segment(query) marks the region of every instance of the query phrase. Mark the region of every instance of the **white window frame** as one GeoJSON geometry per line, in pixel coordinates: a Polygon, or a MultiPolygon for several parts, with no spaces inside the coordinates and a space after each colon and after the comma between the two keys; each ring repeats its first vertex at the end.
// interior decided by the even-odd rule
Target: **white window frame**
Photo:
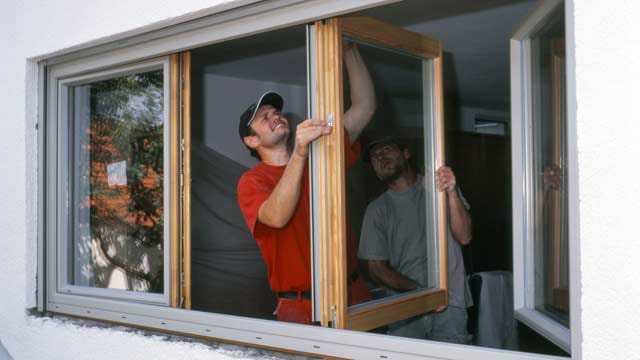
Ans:
{"type": "MultiPolygon", "coordinates": [[[[57,131],[57,139],[49,139],[58,145],[56,152],[57,169],[52,169],[48,182],[53,192],[58,194],[59,200],[57,206],[58,222],[50,222],[50,231],[57,231],[57,241],[48,243],[48,261],[49,291],[53,300],[58,294],[83,295],[169,305],[170,284],[169,279],[170,266],[169,239],[170,234],[169,221],[164,221],[163,252],[163,293],[157,294],[105,288],[98,288],[68,284],[68,248],[73,245],[72,233],[74,225],[69,222],[70,213],[75,205],[70,198],[63,198],[74,192],[68,177],[71,173],[70,167],[73,163],[70,159],[74,156],[68,145],[72,145],[68,135],[76,131],[76,124],[70,124],[67,108],[69,91],[72,87],[117,77],[155,70],[163,70],[163,136],[164,148],[163,163],[169,166],[169,135],[171,130],[169,119],[170,104],[169,83],[169,58],[166,57],[122,67],[79,75],[67,72],[65,67],[53,67],[50,72],[50,79],[56,79],[49,82],[49,93],[50,115],[56,114],[51,123],[55,128],[50,132],[51,136],[57,131]]],[[[163,214],[166,219],[170,219],[169,194],[169,176],[165,176],[163,184],[163,214]]]]}
{"type": "MultiPolygon", "coordinates": [[[[247,344],[253,346],[287,349],[291,351],[346,358],[433,359],[548,359],[556,357],[387,336],[383,335],[309,326],[190,310],[186,311],[164,306],[83,295],[71,295],[57,292],[45,278],[43,271],[52,272],[45,253],[51,253],[50,245],[60,236],[55,226],[58,220],[59,189],[49,176],[57,171],[59,155],[56,150],[59,143],[56,111],[41,111],[39,122],[40,185],[39,190],[39,245],[38,308],[42,310],[160,330],[247,344]]],[[[39,58],[41,74],[40,81],[41,88],[39,105],[50,110],[53,103],[44,92],[44,86],[50,91],[59,79],[52,75],[53,69],[63,69],[66,74],[82,74],[88,71],[96,72],[226,40],[295,25],[393,2],[389,0],[264,0],[239,0],[192,14],[164,27],[146,28],[79,46],[39,58]]],[[[568,59],[573,57],[573,37],[567,36],[568,59]]],[[[573,291],[578,273],[572,266],[571,285],[573,291]]],[[[575,93],[575,87],[570,82],[567,87],[570,97],[575,93]]],[[[572,330],[577,328],[577,319],[572,311],[572,330]]],[[[575,122],[575,111],[570,109],[569,122],[575,122]]],[[[568,77],[573,79],[573,72],[568,70],[568,77]]],[[[570,125],[569,133],[576,128],[570,125]]],[[[572,296],[572,310],[575,304],[572,296]]],[[[575,106],[570,100],[569,107],[575,106]]]]}
{"type": "Polygon", "coordinates": [[[535,241],[534,230],[533,153],[533,71],[531,37],[564,2],[561,0],[541,0],[533,11],[513,35],[510,41],[511,65],[512,159],[513,239],[514,309],[516,318],[571,354],[573,337],[579,334],[573,330],[577,325],[577,302],[575,298],[579,290],[577,265],[577,235],[576,231],[577,203],[575,153],[575,128],[571,125],[575,118],[575,106],[571,101],[573,73],[570,60],[573,54],[570,26],[571,14],[567,9],[569,5],[565,4],[567,60],[567,136],[566,141],[569,167],[567,171],[569,191],[569,222],[570,300],[570,328],[559,323],[535,308],[535,241]]]}

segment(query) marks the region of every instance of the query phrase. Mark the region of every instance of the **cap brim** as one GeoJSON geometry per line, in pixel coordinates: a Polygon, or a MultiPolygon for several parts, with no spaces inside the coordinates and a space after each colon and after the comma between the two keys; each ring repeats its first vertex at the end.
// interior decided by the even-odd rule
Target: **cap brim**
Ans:
{"type": "Polygon", "coordinates": [[[283,103],[284,105],[283,99],[278,93],[274,92],[266,92],[261,95],[256,103],[257,104],[252,115],[250,119],[245,126],[250,126],[250,125],[254,119],[257,112],[261,106],[267,105],[271,105],[279,111],[283,110],[283,103]]]}
{"type": "Polygon", "coordinates": [[[370,163],[370,154],[374,147],[385,144],[405,145],[405,141],[394,135],[389,136],[384,136],[373,141],[369,142],[365,148],[362,159],[366,163],[370,163]]]}

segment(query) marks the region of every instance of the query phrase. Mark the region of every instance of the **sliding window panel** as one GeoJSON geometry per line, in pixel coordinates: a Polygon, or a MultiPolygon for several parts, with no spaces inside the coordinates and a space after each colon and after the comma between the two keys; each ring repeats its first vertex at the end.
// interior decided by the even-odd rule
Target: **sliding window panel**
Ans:
{"type": "Polygon", "coordinates": [[[85,75],[68,77],[57,81],[59,138],[59,214],[63,214],[58,225],[57,255],[55,259],[57,279],[57,293],[97,296],[164,304],[169,304],[169,234],[171,226],[166,220],[170,215],[168,166],[170,162],[169,139],[169,82],[170,62],[167,58],[136,65],[85,75]]]}
{"type": "MultiPolygon", "coordinates": [[[[433,310],[447,303],[447,223],[444,198],[436,189],[435,170],[444,162],[443,139],[441,46],[439,41],[365,17],[341,17],[314,23],[316,52],[315,117],[332,122],[333,128],[331,135],[321,138],[315,146],[313,173],[314,185],[314,218],[315,240],[319,250],[320,276],[323,301],[317,302],[322,309],[321,324],[340,328],[370,330],[433,310]],[[383,192],[385,185],[379,180],[362,152],[359,159],[352,158],[359,148],[366,149],[370,143],[387,134],[402,139],[418,179],[416,196],[411,198],[415,208],[408,231],[418,235],[419,241],[410,241],[410,252],[389,254],[389,265],[415,280],[419,288],[411,291],[395,291],[367,276],[363,265],[367,261],[362,242],[367,242],[369,230],[365,214],[367,205],[383,192]],[[354,103],[361,101],[358,87],[362,85],[355,75],[356,67],[349,67],[344,58],[346,51],[357,52],[371,75],[377,104],[371,120],[352,139],[344,134],[354,126],[345,123],[354,103]],[[352,144],[344,144],[348,138],[352,144]]],[[[399,219],[402,214],[394,213],[399,219]]]]}

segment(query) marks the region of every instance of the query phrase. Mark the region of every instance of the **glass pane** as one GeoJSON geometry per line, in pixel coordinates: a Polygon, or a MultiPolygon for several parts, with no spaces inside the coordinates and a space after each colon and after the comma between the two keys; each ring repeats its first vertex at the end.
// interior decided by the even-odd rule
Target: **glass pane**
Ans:
{"type": "MultiPolygon", "coordinates": [[[[358,43],[361,54],[367,65],[372,77],[376,93],[376,113],[360,138],[363,149],[361,160],[348,170],[346,183],[347,211],[349,220],[347,256],[349,305],[355,305],[366,300],[381,301],[418,291],[437,287],[439,278],[435,220],[433,152],[431,144],[432,132],[431,86],[432,78],[432,62],[392,50],[358,43]],[[362,286],[358,286],[358,280],[366,283],[370,297],[363,296],[362,286]]],[[[345,109],[349,108],[350,100],[348,79],[345,75],[345,109]]]]}
{"type": "MultiPolygon", "coordinates": [[[[306,33],[304,26],[295,26],[196,49],[192,52],[191,191],[191,224],[184,224],[191,227],[192,253],[192,308],[196,310],[268,319],[282,319],[289,310],[278,306],[276,293],[292,297],[295,286],[291,281],[299,281],[299,289],[306,305],[310,305],[309,292],[311,279],[309,262],[310,254],[309,235],[296,235],[299,246],[291,246],[291,242],[277,249],[270,244],[277,243],[293,230],[291,225],[279,231],[248,219],[257,219],[257,207],[253,208],[267,192],[271,192],[279,178],[271,178],[272,174],[282,175],[285,166],[271,166],[253,156],[239,135],[239,121],[243,112],[265,92],[277,92],[283,98],[282,118],[289,121],[289,139],[293,139],[291,131],[299,121],[307,117],[306,33]],[[249,171],[268,189],[245,186],[242,199],[251,198],[240,205],[239,181],[249,171]]],[[[300,199],[297,223],[309,224],[308,194],[300,199]]],[[[309,230],[308,226],[294,231],[309,230]]],[[[273,122],[277,121],[276,116],[270,116],[273,122]]]]}
{"type": "Polygon", "coordinates": [[[565,57],[564,52],[564,15],[561,7],[552,17],[545,27],[541,29],[532,37],[534,94],[533,100],[534,122],[534,190],[535,198],[534,205],[535,237],[536,241],[535,254],[535,304],[536,308],[568,327],[569,323],[569,296],[567,217],[566,139],[565,57]]]}
{"type": "Polygon", "coordinates": [[[74,285],[155,293],[164,293],[164,197],[163,193],[164,165],[164,110],[163,69],[152,71],[117,77],[72,87],[69,91],[69,112],[74,140],[73,145],[73,243],[69,256],[69,283],[74,285]]]}

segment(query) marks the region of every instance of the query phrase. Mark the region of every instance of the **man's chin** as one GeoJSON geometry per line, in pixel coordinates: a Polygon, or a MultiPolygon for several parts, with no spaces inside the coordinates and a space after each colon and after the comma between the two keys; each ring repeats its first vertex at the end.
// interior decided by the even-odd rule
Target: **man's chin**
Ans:
{"type": "Polygon", "coordinates": [[[274,127],[272,131],[274,131],[282,129],[286,129],[288,131],[289,129],[288,124],[283,122],[280,122],[279,124],[274,127]]]}
{"type": "Polygon", "coordinates": [[[288,136],[289,130],[289,129],[286,125],[284,126],[279,126],[273,129],[272,132],[274,133],[278,133],[287,134],[288,136]]]}
{"type": "Polygon", "coordinates": [[[388,184],[396,180],[399,176],[399,174],[395,173],[387,173],[383,174],[379,174],[377,175],[378,179],[384,183],[388,184]]]}

